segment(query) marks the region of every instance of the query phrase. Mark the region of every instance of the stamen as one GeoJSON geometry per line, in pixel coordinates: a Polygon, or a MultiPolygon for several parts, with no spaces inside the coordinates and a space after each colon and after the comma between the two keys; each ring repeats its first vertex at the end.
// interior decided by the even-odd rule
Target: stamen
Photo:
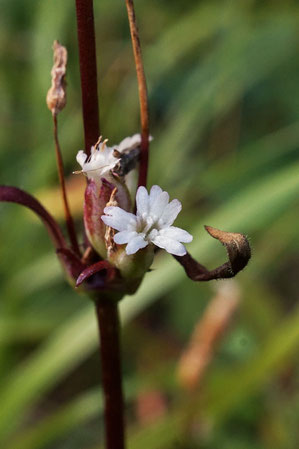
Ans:
{"type": "Polygon", "coordinates": [[[87,176],[87,173],[97,171],[100,169],[107,167],[109,167],[109,165],[105,165],[98,167],[98,168],[86,170],[73,171],[72,174],[78,175],[79,174],[83,174],[87,176]]]}
{"type": "Polygon", "coordinates": [[[95,147],[97,150],[102,139],[102,136],[100,136],[97,141],[95,145],[95,147]]]}
{"type": "Polygon", "coordinates": [[[107,141],[108,143],[108,139],[105,139],[102,144],[101,149],[100,147],[100,151],[104,151],[104,150],[106,146],[107,141]]]}

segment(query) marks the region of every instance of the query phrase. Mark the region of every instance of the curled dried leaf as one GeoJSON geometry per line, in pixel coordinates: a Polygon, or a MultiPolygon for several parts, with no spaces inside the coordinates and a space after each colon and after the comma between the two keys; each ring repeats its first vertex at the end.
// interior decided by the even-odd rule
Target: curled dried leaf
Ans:
{"type": "Polygon", "coordinates": [[[53,115],[57,115],[66,105],[66,84],[65,77],[66,73],[67,57],[67,51],[65,47],[61,45],[58,41],[54,41],[53,47],[54,55],[54,64],[51,71],[51,75],[52,79],[51,83],[51,87],[48,92],[46,100],[48,108],[49,108],[53,115]]]}
{"type": "Polygon", "coordinates": [[[246,266],[251,256],[251,251],[249,243],[245,235],[238,233],[226,232],[206,225],[205,228],[210,235],[221,242],[225,247],[228,253],[229,261],[211,271],[199,263],[188,253],[183,256],[174,256],[176,259],[184,268],[188,277],[195,281],[207,281],[215,279],[221,279],[233,277],[246,266]]]}

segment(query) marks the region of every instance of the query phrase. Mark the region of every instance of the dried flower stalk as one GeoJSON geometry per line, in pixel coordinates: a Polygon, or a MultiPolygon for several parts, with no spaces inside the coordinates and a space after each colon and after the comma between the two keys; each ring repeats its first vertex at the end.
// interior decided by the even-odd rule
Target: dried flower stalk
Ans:
{"type": "Polygon", "coordinates": [[[73,219],[71,214],[66,191],[63,162],[61,150],[58,137],[58,128],[57,117],[58,113],[62,111],[66,104],[66,82],[65,78],[66,74],[67,58],[67,51],[65,47],[60,44],[56,39],[53,44],[54,60],[54,64],[51,71],[51,87],[48,92],[46,100],[48,107],[52,113],[53,121],[53,128],[55,147],[56,160],[61,191],[64,208],[64,213],[68,232],[72,247],[72,248],[77,255],[80,255],[80,251],[78,243],[73,219]]]}

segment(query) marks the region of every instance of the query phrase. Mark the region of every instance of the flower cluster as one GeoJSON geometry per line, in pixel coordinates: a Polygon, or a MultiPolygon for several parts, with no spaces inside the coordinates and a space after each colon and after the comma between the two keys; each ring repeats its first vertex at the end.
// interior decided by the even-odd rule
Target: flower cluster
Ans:
{"type": "Polygon", "coordinates": [[[171,254],[181,256],[186,255],[186,249],[182,242],[187,243],[191,242],[193,237],[185,230],[172,226],[173,223],[182,208],[181,204],[176,198],[169,203],[169,195],[158,186],[154,185],[151,189],[149,195],[145,187],[138,187],[136,198],[137,211],[136,215],[123,210],[120,207],[112,206],[105,207],[104,212],[106,214],[101,217],[103,221],[107,226],[111,227],[119,232],[114,237],[114,242],[118,244],[127,244],[126,249],[126,253],[130,255],[152,243],[157,246],[164,249],[171,254]]]}

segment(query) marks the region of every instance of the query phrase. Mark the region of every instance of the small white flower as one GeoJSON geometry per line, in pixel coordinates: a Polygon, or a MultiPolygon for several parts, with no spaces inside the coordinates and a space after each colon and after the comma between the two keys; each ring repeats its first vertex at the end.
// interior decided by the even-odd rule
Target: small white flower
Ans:
{"type": "Polygon", "coordinates": [[[139,187],[136,194],[137,212],[135,215],[115,206],[109,206],[104,209],[105,215],[101,217],[104,223],[108,226],[119,231],[114,237],[115,244],[127,244],[126,251],[128,255],[132,254],[152,243],[161,248],[174,255],[181,256],[186,255],[186,247],[181,243],[188,243],[192,241],[193,237],[186,231],[177,227],[171,226],[181,210],[182,206],[180,202],[176,199],[169,202],[169,195],[158,186],[154,185],[151,189],[149,195],[145,187],[139,187]]]}
{"type": "Polygon", "coordinates": [[[86,153],[82,150],[77,153],[76,159],[82,168],[82,172],[88,176],[88,178],[97,181],[102,177],[109,176],[110,171],[113,170],[116,165],[119,161],[119,159],[113,155],[114,149],[121,153],[126,150],[138,147],[141,143],[141,137],[139,133],[122,140],[119,145],[116,145],[112,147],[108,147],[106,144],[107,140],[102,142],[99,140],[96,145],[91,147],[91,153],[89,158],[86,153]]]}

